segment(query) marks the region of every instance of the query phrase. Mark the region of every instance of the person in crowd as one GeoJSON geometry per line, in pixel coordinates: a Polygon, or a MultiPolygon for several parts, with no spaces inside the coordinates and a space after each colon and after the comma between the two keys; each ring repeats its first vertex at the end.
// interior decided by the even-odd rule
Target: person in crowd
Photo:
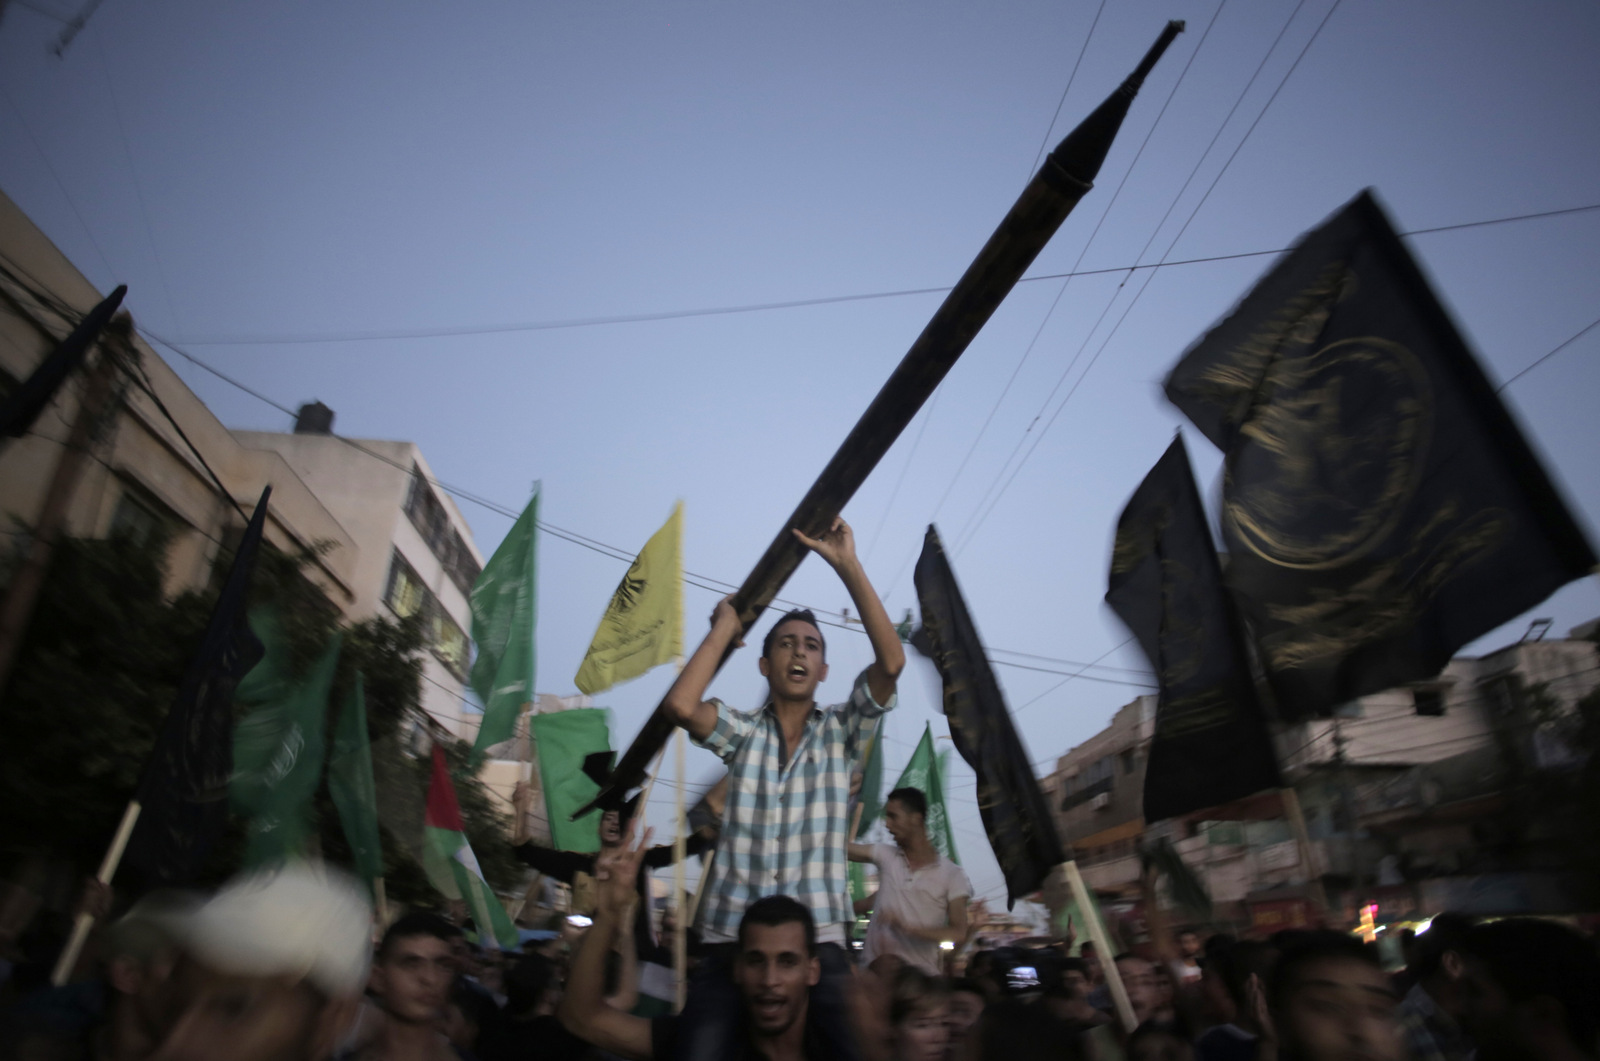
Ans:
{"type": "Polygon", "coordinates": [[[1177,1002],[1177,980],[1168,965],[1156,961],[1152,966],[1152,972],[1154,983],[1154,1006],[1151,1020],[1166,1025],[1172,1025],[1179,1021],[1179,1012],[1177,1002]]]}
{"type": "Polygon", "coordinates": [[[1196,1056],[1195,1049],[1189,1038],[1168,1024],[1157,1021],[1151,1021],[1140,1025],[1128,1038],[1125,1048],[1126,1061],[1195,1061],[1196,1056]]]}
{"type": "Polygon", "coordinates": [[[1475,1044],[1477,1061],[1514,1061],[1537,1058],[1547,1061],[1576,1061],[1600,1057],[1600,960],[1593,940],[1555,922],[1525,918],[1513,918],[1476,926],[1462,940],[1467,995],[1466,1024],[1475,1044]]]}
{"type": "Polygon", "coordinates": [[[1396,1011],[1414,1061],[1469,1061],[1473,1052],[1473,1045],[1463,1026],[1468,1006],[1464,959],[1460,950],[1473,923],[1464,916],[1446,913],[1433,918],[1427,932],[1413,938],[1406,972],[1412,982],[1396,1011]]]}
{"type": "Polygon", "coordinates": [[[1195,997],[1196,1008],[1194,1016],[1196,1027],[1205,1029],[1235,1022],[1236,1009],[1227,989],[1219,958],[1237,942],[1233,935],[1219,933],[1208,937],[1204,945],[1204,960],[1202,964],[1202,976],[1195,997]]]}
{"type": "MultiPolygon", "coordinates": [[[[816,1061],[837,1056],[818,1039],[811,1020],[811,996],[822,975],[815,926],[809,908],[789,896],[769,895],[751,903],[740,920],[730,971],[739,1002],[729,1054],[709,1054],[705,1057],[756,1057],[774,1061],[816,1061]]],[[[686,1017],[640,1018],[606,1005],[604,994],[605,943],[637,894],[634,883],[645,842],[635,847],[625,841],[620,849],[604,854],[597,865],[597,899],[594,928],[579,946],[557,1016],[571,1033],[607,1052],[635,1061],[675,1056],[686,1017]]]]}
{"type": "Polygon", "coordinates": [[[981,1016],[987,1001],[987,995],[984,985],[974,979],[956,979],[950,983],[946,1012],[947,1046],[946,1053],[947,1061],[957,1061],[962,1055],[967,1039],[981,1016]]]}
{"type": "Polygon", "coordinates": [[[973,1034],[969,1036],[964,1061],[1112,1061],[1093,1057],[1088,1051],[1082,1037],[1057,1019],[1048,1007],[1009,996],[987,1006],[973,1034]]]}
{"type": "Polygon", "coordinates": [[[1136,1025],[1157,1018],[1160,1000],[1155,963],[1135,954],[1124,953],[1116,956],[1114,960],[1133,1012],[1136,1025]]]}
{"type": "Polygon", "coordinates": [[[523,954],[505,975],[506,1003],[497,1016],[481,1029],[476,1053],[480,1061],[529,1061],[532,1057],[544,1061],[575,1061],[587,1052],[589,1046],[567,1032],[554,1015],[560,992],[556,967],[550,960],[539,954],[523,954]]]}
{"type": "Polygon", "coordinates": [[[465,1033],[449,1011],[460,974],[454,946],[460,935],[459,929],[437,913],[416,911],[398,918],[385,933],[375,954],[369,986],[385,1016],[375,1035],[359,1050],[360,1061],[447,1061],[461,1055],[446,1030],[455,1030],[459,1038],[465,1033]]]}
{"type": "Polygon", "coordinates": [[[1268,1026],[1264,1002],[1266,985],[1278,953],[1269,944],[1246,939],[1209,949],[1205,971],[1206,977],[1218,983],[1227,999],[1227,1008],[1233,1019],[1204,1031],[1196,1041],[1196,1051],[1199,1061],[1258,1061],[1261,1057],[1261,1039],[1268,1026]]]}
{"type": "Polygon", "coordinates": [[[1172,964],[1172,972],[1177,979],[1179,988],[1198,984],[1202,975],[1202,962],[1203,946],[1200,934],[1194,929],[1185,929],[1178,932],[1176,938],[1178,957],[1172,964]]]}
{"type": "Polygon", "coordinates": [[[866,935],[862,959],[870,964],[879,954],[894,954],[928,975],[941,974],[941,943],[964,943],[968,931],[967,904],[973,889],[963,869],[933,847],[926,830],[927,799],[921,790],[907,786],[891,791],[884,802],[883,820],[894,844],[849,844],[849,858],[877,865],[879,882],[874,915],[866,935]]]}
{"type": "Polygon", "coordinates": [[[1062,960],[1056,981],[1045,993],[1044,1002],[1058,1019],[1076,1031],[1085,1031],[1109,1023],[1109,1014],[1095,1008],[1088,1000],[1090,986],[1087,964],[1080,958],[1067,958],[1062,960]]]}
{"type": "Polygon", "coordinates": [[[943,981],[927,974],[914,965],[901,969],[894,982],[890,1005],[890,1020],[893,1048],[893,1061],[944,1061],[949,1038],[947,1025],[949,993],[943,981]]]}
{"type": "Polygon", "coordinates": [[[1109,985],[1106,981],[1101,956],[1093,941],[1086,940],[1080,945],[1079,956],[1084,964],[1088,974],[1089,982],[1088,990],[1085,997],[1091,1006],[1102,1012],[1111,1014],[1113,1003],[1109,985]]]}
{"type": "Polygon", "coordinates": [[[163,1061],[327,1061],[354,1018],[368,974],[372,912],[363,886],[331,869],[291,863],[275,871],[248,874],[234,880],[191,913],[171,923],[180,953],[161,1000],[162,1034],[151,1059],[163,1061]]]}
{"type": "Polygon", "coordinates": [[[696,1061],[728,1055],[734,1045],[741,996],[730,973],[742,949],[736,931],[746,908],[767,892],[788,895],[806,903],[817,927],[822,983],[813,1000],[820,1032],[831,1052],[849,1061],[857,1057],[845,995],[854,969],[843,946],[853,913],[845,881],[851,780],[883,714],[895,706],[897,681],[906,661],[899,636],[857,558],[852,531],[840,518],[818,539],[793,531],[797,540],[832,566],[853,599],[874,651],[874,660],[856,680],[847,703],[819,709],[813,694],[827,674],[826,644],[812,613],[797,610],[781,617],[765,637],[758,669],[768,682],[768,702],[756,712],[738,712],[717,699],[702,699],[723,657],[738,642],[743,625],[729,598],[716,605],[710,633],[695,651],[665,698],[664,709],[702,746],[717,754],[729,766],[730,782],[723,826],[705,895],[702,933],[704,958],[694,973],[681,1036],[681,1056],[696,1061]]]}
{"type": "Polygon", "coordinates": [[[1407,1054],[1402,1032],[1395,1014],[1396,1000],[1389,980],[1372,950],[1350,934],[1328,930],[1302,932],[1288,940],[1271,971],[1265,1003],[1254,986],[1249,993],[1248,1006],[1261,1033],[1257,1041],[1261,1061],[1403,1061],[1407,1054]]]}

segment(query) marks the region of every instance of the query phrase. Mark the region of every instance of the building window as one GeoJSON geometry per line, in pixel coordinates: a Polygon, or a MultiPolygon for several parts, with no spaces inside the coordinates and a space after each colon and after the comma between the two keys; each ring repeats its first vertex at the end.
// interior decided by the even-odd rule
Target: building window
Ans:
{"type": "Polygon", "coordinates": [[[405,513],[462,594],[469,596],[481,569],[464,540],[453,526],[445,508],[421,472],[420,467],[414,465],[410,487],[405,504],[405,513]]]}
{"type": "Polygon", "coordinates": [[[441,608],[436,608],[433,615],[433,646],[435,652],[450,671],[460,680],[465,681],[469,662],[469,641],[459,625],[441,608]]]}
{"type": "Polygon", "coordinates": [[[397,549],[393,553],[385,602],[398,618],[420,617],[432,652],[458,680],[465,682],[470,661],[470,642],[468,637],[397,549]]]}
{"type": "Polygon", "coordinates": [[[1444,690],[1436,686],[1416,688],[1412,690],[1415,712],[1419,716],[1439,717],[1445,715],[1445,707],[1444,690]]]}
{"type": "Polygon", "coordinates": [[[396,550],[393,555],[385,598],[385,602],[394,613],[401,618],[408,618],[422,611],[430,594],[415,571],[396,550]]]}
{"type": "Polygon", "coordinates": [[[1124,774],[1133,774],[1137,765],[1137,751],[1134,749],[1126,749],[1120,753],[1120,757],[1122,764],[1124,774]]]}
{"type": "Polygon", "coordinates": [[[124,486],[118,499],[110,527],[110,537],[124,540],[142,548],[167,535],[168,522],[155,503],[139,496],[132,488],[124,486]]]}

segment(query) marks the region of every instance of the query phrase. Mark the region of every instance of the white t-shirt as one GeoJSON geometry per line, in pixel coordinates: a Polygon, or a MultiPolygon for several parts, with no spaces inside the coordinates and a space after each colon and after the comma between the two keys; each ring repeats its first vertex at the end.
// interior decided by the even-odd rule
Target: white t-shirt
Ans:
{"type": "Polygon", "coordinates": [[[946,926],[949,922],[949,905],[952,900],[971,897],[973,889],[962,868],[940,854],[935,862],[913,871],[898,844],[872,844],[872,860],[878,869],[878,888],[873,917],[866,936],[863,955],[867,964],[881,954],[894,954],[925,972],[935,975],[940,973],[939,943],[912,937],[883,924],[883,914],[892,913],[904,923],[921,927],[946,926]]]}

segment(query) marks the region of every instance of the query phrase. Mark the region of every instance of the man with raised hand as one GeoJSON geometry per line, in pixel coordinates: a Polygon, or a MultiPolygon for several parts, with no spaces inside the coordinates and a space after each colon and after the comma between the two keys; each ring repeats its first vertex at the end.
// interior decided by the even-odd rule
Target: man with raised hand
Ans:
{"type": "Polygon", "coordinates": [[[737,925],[755,899],[773,893],[791,896],[809,910],[816,927],[822,982],[811,998],[818,1030],[832,1055],[851,1061],[859,1055],[850,1028],[846,991],[853,968],[843,946],[853,914],[847,886],[847,851],[850,780],[884,712],[894,707],[896,683],[905,659],[899,637],[858,560],[850,526],[838,518],[820,539],[794,531],[796,538],[834,568],[852,598],[874,650],[875,661],[857,678],[847,702],[823,709],[815,703],[815,689],[828,674],[825,640],[810,611],[791,611],[767,633],[758,666],[770,689],[767,704],[753,712],[736,711],[717,699],[702,699],[725,652],[738,641],[743,626],[728,598],[716,605],[711,629],[667,695],[664,707],[698,744],[716,753],[729,766],[730,782],[723,828],[708,884],[701,928],[708,954],[694,974],[677,1056],[698,1061],[729,1056],[735,1051],[739,998],[730,975],[737,952],[737,925]]]}
{"type": "Polygon", "coordinates": [[[864,944],[863,961],[869,964],[880,955],[893,954],[930,975],[941,975],[941,943],[960,945],[966,941],[968,925],[967,904],[973,889],[963,869],[933,847],[926,830],[927,800],[922,790],[906,786],[888,793],[882,818],[894,844],[849,844],[849,858],[877,865],[879,882],[874,913],[864,944]]]}
{"type": "MultiPolygon", "coordinates": [[[[740,920],[731,968],[737,1006],[728,1045],[724,1056],[782,1061],[832,1058],[810,1031],[811,992],[823,973],[816,953],[815,926],[806,907],[787,896],[767,896],[751,904],[740,920]]],[[[670,1058],[680,1051],[685,1022],[683,1017],[641,1018],[608,1006],[604,994],[607,942],[637,897],[635,882],[649,833],[638,846],[628,844],[602,852],[597,867],[597,904],[593,924],[576,953],[558,1015],[566,1030],[607,1052],[635,1061],[670,1058]]]]}

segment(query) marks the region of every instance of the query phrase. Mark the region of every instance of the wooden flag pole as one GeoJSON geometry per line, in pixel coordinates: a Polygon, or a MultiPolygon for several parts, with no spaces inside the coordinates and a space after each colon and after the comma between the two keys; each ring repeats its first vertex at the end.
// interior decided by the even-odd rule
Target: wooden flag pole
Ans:
{"type": "Polygon", "coordinates": [[[1109,939],[1075,861],[1070,860],[1061,864],[1075,901],[1084,920],[1090,936],[1098,951],[1103,972],[1119,1017],[1129,1034],[1138,1026],[1130,1001],[1116,965],[1109,939]]]}
{"type": "Polygon", "coordinates": [[[674,966],[676,984],[675,999],[675,1012],[681,1013],[686,1002],[687,986],[687,943],[685,917],[687,911],[684,896],[686,888],[687,822],[685,803],[686,749],[687,744],[686,731],[680,727],[677,732],[675,760],[677,778],[676,793],[676,824],[674,846],[673,902],[676,916],[673,944],[674,966]]]}
{"type": "MultiPolygon", "coordinates": [[[[109,885],[115,873],[140,814],[141,804],[136,800],[130,800],[125,809],[124,815],[100,865],[96,879],[103,885],[109,885]]],[[[94,914],[84,911],[77,914],[71,934],[52,972],[51,981],[53,986],[60,987],[66,983],[78,959],[95,919],[94,914]]]]}
{"type": "Polygon", "coordinates": [[[386,931],[390,923],[389,912],[386,895],[385,878],[380,876],[373,881],[376,904],[376,912],[380,923],[386,931]]]}

